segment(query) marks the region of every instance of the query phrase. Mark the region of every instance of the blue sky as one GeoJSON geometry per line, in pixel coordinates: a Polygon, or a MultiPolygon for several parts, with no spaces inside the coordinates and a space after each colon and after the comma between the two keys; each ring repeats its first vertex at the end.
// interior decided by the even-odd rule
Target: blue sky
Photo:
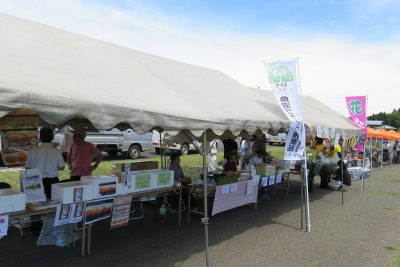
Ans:
{"type": "Polygon", "coordinates": [[[0,12],[16,16],[131,48],[136,50],[222,71],[244,85],[268,89],[263,61],[280,59],[299,58],[302,90],[304,94],[311,95],[347,116],[344,97],[352,95],[368,95],[368,114],[400,108],[400,0],[350,0],[346,1],[324,0],[293,1],[249,0],[196,0],[123,0],[117,1],[105,0],[0,0],[0,12]]]}
{"type": "MultiPolygon", "coordinates": [[[[128,10],[140,7],[146,9],[150,12],[155,11],[180,18],[195,28],[202,28],[207,27],[211,24],[217,27],[247,34],[265,34],[270,35],[293,34],[310,37],[328,36],[333,34],[356,40],[371,41],[377,42],[398,37],[400,25],[400,1],[392,1],[344,0],[340,1],[330,0],[282,1],[255,0],[251,1],[239,0],[188,0],[184,1],[170,0],[158,1],[160,0],[134,1],[122,0],[124,1],[100,1],[114,7],[128,10]]],[[[95,1],[86,1],[91,3],[95,1]]]]}

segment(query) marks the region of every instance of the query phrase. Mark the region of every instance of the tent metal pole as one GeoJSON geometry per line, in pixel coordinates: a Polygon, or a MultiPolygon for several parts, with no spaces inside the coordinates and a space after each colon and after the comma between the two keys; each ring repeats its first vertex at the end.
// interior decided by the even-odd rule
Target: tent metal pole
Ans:
{"type": "Polygon", "coordinates": [[[203,142],[203,149],[202,153],[203,161],[203,182],[204,202],[204,217],[202,218],[202,222],[204,226],[205,234],[205,247],[206,263],[206,267],[209,267],[208,242],[208,226],[209,222],[208,213],[208,202],[207,195],[208,197],[207,188],[207,177],[206,172],[207,174],[206,157],[207,153],[206,148],[207,141],[206,134],[206,130],[204,131],[203,142]]]}
{"type": "Polygon", "coordinates": [[[301,173],[301,231],[303,231],[305,230],[304,225],[304,208],[305,204],[304,197],[304,187],[305,189],[304,180],[304,171],[302,175],[301,173]]]}
{"type": "Polygon", "coordinates": [[[166,165],[164,165],[163,155],[163,151],[162,136],[160,131],[159,133],[159,137],[160,151],[160,155],[161,167],[162,169],[166,169],[166,165]]]}
{"type": "Polygon", "coordinates": [[[381,138],[381,170],[383,167],[383,138],[381,138]]]}
{"type": "Polygon", "coordinates": [[[373,155],[372,150],[372,136],[370,139],[370,174],[372,174],[372,168],[373,166],[372,167],[373,162],[372,161],[372,153],[373,155]]]}
{"type": "Polygon", "coordinates": [[[362,174],[362,178],[361,176],[362,182],[362,192],[364,192],[365,188],[364,174],[365,162],[365,145],[364,143],[363,154],[363,160],[362,169],[363,167],[362,174]]]}
{"type": "MultiPolygon", "coordinates": [[[[343,207],[344,203],[344,192],[343,187],[344,175],[343,170],[344,172],[344,161],[343,163],[344,157],[342,153],[341,160],[341,180],[342,184],[341,197],[341,204],[343,207]]],[[[343,153],[343,151],[340,152],[343,153]]]]}
{"type": "MultiPolygon", "coordinates": [[[[305,171],[305,188],[306,208],[306,230],[307,232],[311,232],[311,227],[310,212],[309,201],[308,182],[308,177],[307,160],[306,147],[305,145],[304,154],[304,161],[305,167],[304,165],[305,171]]],[[[304,123],[303,126],[304,128],[304,123]]]]}

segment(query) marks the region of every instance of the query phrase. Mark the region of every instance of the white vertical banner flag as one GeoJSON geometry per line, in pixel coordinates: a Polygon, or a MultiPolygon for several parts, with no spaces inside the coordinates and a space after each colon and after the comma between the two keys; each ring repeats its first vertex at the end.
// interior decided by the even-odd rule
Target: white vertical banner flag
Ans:
{"type": "Polygon", "coordinates": [[[290,61],[278,61],[269,63],[265,62],[269,83],[280,107],[290,121],[290,128],[286,140],[284,156],[284,160],[300,160],[304,159],[305,141],[305,129],[303,119],[303,112],[300,89],[297,74],[297,60],[290,61]]]}

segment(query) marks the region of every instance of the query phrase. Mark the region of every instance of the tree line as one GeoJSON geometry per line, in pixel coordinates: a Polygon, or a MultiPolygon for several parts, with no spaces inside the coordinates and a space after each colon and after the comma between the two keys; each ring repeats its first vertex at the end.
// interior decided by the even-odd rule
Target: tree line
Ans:
{"type": "Polygon", "coordinates": [[[398,109],[393,109],[392,113],[382,112],[368,116],[368,120],[380,120],[384,121],[384,124],[394,127],[398,129],[400,128],[400,108],[398,109]]]}

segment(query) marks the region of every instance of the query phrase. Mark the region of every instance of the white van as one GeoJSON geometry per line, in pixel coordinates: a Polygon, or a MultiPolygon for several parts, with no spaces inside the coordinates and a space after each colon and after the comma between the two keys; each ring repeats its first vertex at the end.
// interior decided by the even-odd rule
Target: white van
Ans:
{"type": "MultiPolygon", "coordinates": [[[[115,157],[119,153],[125,154],[132,159],[136,159],[140,157],[140,153],[143,151],[148,151],[153,149],[152,140],[152,133],[138,134],[131,129],[124,130],[123,132],[115,128],[108,131],[87,131],[85,141],[89,142],[95,145],[100,150],[108,153],[111,157],[115,157]]],[[[60,129],[60,131],[56,133],[52,142],[58,145],[62,144],[65,137],[64,131],[60,129]]]]}
{"type": "MultiPolygon", "coordinates": [[[[196,147],[191,143],[189,142],[178,143],[171,141],[165,141],[164,138],[165,137],[163,131],[161,134],[161,144],[164,148],[165,150],[172,151],[178,151],[180,152],[182,156],[189,154],[190,151],[197,151],[196,147]]],[[[157,130],[153,130],[152,139],[152,143],[155,150],[157,154],[160,154],[161,149],[160,142],[160,134],[157,130]]],[[[202,143],[196,142],[196,143],[199,147],[202,143]]]]}

